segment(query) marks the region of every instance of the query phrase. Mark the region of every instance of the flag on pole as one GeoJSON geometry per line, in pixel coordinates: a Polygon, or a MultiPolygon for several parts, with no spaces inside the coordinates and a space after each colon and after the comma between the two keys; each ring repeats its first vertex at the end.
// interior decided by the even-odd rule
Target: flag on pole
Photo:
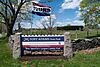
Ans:
{"type": "Polygon", "coordinates": [[[34,2],[32,2],[33,6],[32,13],[40,16],[50,16],[51,11],[51,7],[42,5],[43,4],[38,4],[34,2]]]}

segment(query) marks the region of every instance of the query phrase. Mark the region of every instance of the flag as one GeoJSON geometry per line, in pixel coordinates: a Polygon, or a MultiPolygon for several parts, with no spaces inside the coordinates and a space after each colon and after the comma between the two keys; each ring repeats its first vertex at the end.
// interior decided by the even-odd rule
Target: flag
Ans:
{"type": "Polygon", "coordinates": [[[51,11],[51,7],[42,5],[43,4],[38,4],[34,2],[33,3],[32,1],[33,5],[32,13],[40,16],[50,16],[51,11]]]}

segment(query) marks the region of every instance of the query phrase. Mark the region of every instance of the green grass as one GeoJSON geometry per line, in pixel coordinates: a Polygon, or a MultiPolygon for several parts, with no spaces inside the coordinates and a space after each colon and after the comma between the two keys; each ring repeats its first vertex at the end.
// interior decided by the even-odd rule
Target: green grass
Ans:
{"type": "Polygon", "coordinates": [[[76,56],[71,59],[67,60],[61,60],[63,59],[55,60],[39,60],[35,61],[37,60],[30,62],[32,63],[28,63],[29,65],[33,65],[37,67],[99,67],[100,65],[100,52],[97,53],[89,55],[86,55],[78,53],[76,56]]]}
{"type": "MultiPolygon", "coordinates": [[[[85,31],[75,30],[77,31],[73,30],[75,31],[68,31],[68,32],[70,32],[71,39],[81,38],[91,38],[98,37],[99,36],[100,38],[100,30],[98,30],[98,36],[97,34],[97,30],[95,29],[94,29],[89,32],[89,36],[87,37],[87,32],[85,31]],[[76,34],[77,34],[77,35],[76,36],[76,34]]],[[[44,30],[33,30],[32,34],[35,35],[39,35],[37,34],[42,35],[49,34],[48,31],[44,30]]],[[[64,32],[67,32],[67,31],[68,30],[62,30],[64,31],[60,30],[54,30],[52,34],[62,34],[63,36],[64,32]]],[[[29,29],[28,31],[24,31],[24,29],[22,33],[25,34],[30,34],[30,33],[29,29]]]]}
{"type": "Polygon", "coordinates": [[[69,31],[72,39],[78,38],[89,38],[100,37],[100,29],[98,32],[98,36],[97,34],[97,30],[92,30],[89,32],[89,36],[87,37],[87,31],[82,31],[78,30],[76,31],[69,31]],[[76,34],[77,34],[77,35],[76,36],[76,34]]]}
{"type": "Polygon", "coordinates": [[[20,63],[16,61],[16,60],[12,58],[10,49],[9,48],[7,44],[7,38],[2,38],[4,39],[0,39],[0,67],[19,67],[20,65],[20,63]]]}
{"type": "Polygon", "coordinates": [[[72,58],[68,60],[67,59],[63,60],[64,59],[52,60],[34,60],[30,62],[18,62],[18,60],[13,59],[11,55],[11,52],[7,44],[7,39],[3,39],[5,38],[1,39],[0,40],[0,67],[26,67],[24,66],[29,67],[100,67],[100,52],[98,52],[94,54],[84,54],[78,53],[72,58]]]}

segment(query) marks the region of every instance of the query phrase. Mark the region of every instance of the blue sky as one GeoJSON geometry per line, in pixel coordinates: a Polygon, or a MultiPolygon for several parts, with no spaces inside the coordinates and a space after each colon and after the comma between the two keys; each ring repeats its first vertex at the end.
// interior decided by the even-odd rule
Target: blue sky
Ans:
{"type": "MultiPolygon", "coordinates": [[[[36,0],[37,3],[42,4],[48,6],[50,6],[52,10],[51,11],[51,15],[54,15],[52,16],[53,18],[51,19],[54,19],[56,23],[55,26],[64,26],[69,24],[72,25],[84,25],[83,21],[81,21],[79,20],[80,16],[79,8],[80,10],[79,6],[80,2],[80,0],[51,0],[54,2],[46,3],[42,3],[40,2],[45,2],[48,0],[36,0]]],[[[33,14],[32,17],[33,15],[32,21],[33,25],[33,29],[35,27],[42,27],[42,24],[41,26],[40,21],[44,20],[42,19],[47,19],[46,16],[38,16],[33,14]]],[[[30,27],[30,24],[29,24],[25,27],[30,27]]]]}

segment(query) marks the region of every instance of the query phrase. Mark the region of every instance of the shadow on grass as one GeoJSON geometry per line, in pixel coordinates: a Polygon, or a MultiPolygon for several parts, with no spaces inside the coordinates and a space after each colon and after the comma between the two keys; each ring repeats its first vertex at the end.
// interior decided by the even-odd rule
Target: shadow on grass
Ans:
{"type": "Polygon", "coordinates": [[[100,34],[93,36],[89,36],[85,37],[90,39],[91,38],[93,38],[100,37],[100,34]]]}

